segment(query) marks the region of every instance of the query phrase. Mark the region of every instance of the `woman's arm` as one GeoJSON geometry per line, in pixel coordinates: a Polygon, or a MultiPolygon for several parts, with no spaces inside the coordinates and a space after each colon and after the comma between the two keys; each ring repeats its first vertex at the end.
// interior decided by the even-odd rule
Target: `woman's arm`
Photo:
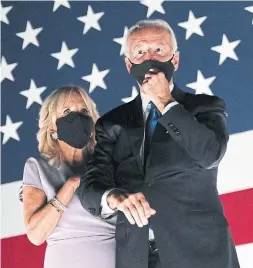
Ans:
{"type": "MultiPolygon", "coordinates": [[[[45,194],[42,190],[32,186],[24,186],[23,189],[24,216],[25,226],[28,238],[33,244],[37,245],[41,245],[48,237],[52,232],[56,226],[60,219],[63,212],[58,212],[57,209],[50,204],[47,203],[45,194]]],[[[81,179],[77,177],[72,177],[67,180],[63,186],[57,194],[56,198],[66,207],[67,207],[71,200],[74,194],[76,189],[79,185],[81,179]]]]}

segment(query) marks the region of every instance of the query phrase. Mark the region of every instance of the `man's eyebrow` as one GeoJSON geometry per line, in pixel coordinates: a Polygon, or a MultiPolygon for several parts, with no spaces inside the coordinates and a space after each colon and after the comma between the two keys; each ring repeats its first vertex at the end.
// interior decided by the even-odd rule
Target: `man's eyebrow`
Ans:
{"type": "Polygon", "coordinates": [[[143,41],[142,43],[141,41],[140,43],[133,45],[133,49],[139,48],[140,47],[144,45],[143,41]]]}
{"type": "Polygon", "coordinates": [[[160,40],[156,42],[156,44],[161,45],[166,45],[167,43],[167,42],[163,40],[160,40]]]}

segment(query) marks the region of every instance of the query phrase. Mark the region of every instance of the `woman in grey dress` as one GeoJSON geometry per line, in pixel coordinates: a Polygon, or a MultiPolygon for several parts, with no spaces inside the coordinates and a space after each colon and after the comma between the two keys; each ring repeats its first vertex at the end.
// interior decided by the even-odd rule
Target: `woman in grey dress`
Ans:
{"type": "Polygon", "coordinates": [[[75,192],[80,182],[80,176],[85,170],[86,164],[95,144],[94,133],[94,124],[98,117],[95,105],[83,89],[76,87],[63,87],[50,94],[41,107],[39,122],[39,130],[37,136],[39,145],[40,157],[30,157],[26,162],[24,170],[23,186],[24,219],[28,238],[34,245],[39,245],[46,241],[47,245],[44,263],[44,268],[115,268],[115,218],[108,220],[102,220],[93,216],[83,208],[75,192]]]}

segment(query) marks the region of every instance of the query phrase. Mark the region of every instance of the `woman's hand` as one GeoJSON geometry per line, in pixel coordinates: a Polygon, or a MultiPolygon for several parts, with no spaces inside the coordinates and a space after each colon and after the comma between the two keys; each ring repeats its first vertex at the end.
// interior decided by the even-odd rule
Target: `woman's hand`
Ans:
{"type": "Polygon", "coordinates": [[[58,192],[57,196],[56,196],[59,201],[65,206],[67,206],[71,200],[73,196],[73,195],[78,187],[79,187],[80,183],[80,178],[81,177],[73,176],[69,178],[62,187],[60,191],[58,192]]]}
{"type": "Polygon", "coordinates": [[[80,177],[74,176],[71,177],[67,180],[65,184],[66,184],[70,187],[74,189],[74,191],[79,187],[80,183],[80,177]]]}

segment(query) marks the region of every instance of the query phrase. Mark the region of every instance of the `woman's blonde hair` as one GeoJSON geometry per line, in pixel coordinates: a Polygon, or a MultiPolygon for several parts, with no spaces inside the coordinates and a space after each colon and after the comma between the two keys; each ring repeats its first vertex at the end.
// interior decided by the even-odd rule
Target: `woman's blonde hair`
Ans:
{"type": "MultiPolygon", "coordinates": [[[[62,160],[60,148],[57,140],[53,139],[52,134],[52,128],[55,124],[57,117],[57,111],[59,111],[72,93],[76,93],[81,96],[88,110],[88,114],[92,117],[94,124],[97,120],[99,116],[94,102],[82,88],[77,86],[64,86],[54,91],[47,97],[42,105],[39,115],[39,130],[37,134],[38,148],[41,154],[48,159],[52,159],[54,158],[61,162],[62,160]]],[[[87,144],[86,147],[91,153],[93,151],[95,144],[95,130],[93,127],[92,135],[87,144]]]]}

